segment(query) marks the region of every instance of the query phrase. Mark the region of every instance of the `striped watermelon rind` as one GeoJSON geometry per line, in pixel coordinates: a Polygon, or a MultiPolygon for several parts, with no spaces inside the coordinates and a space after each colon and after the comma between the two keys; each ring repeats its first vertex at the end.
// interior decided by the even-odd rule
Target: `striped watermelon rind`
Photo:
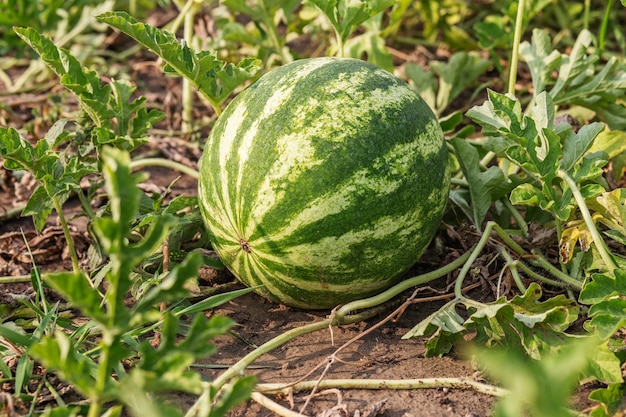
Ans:
{"type": "Polygon", "coordinates": [[[249,286],[264,285],[258,292],[270,299],[298,308],[321,309],[373,295],[393,285],[421,256],[438,228],[448,197],[450,179],[444,137],[436,118],[425,102],[405,83],[387,71],[359,60],[340,58],[313,58],[293,62],[267,73],[236,97],[227,107],[214,126],[205,146],[200,167],[199,198],[202,215],[209,230],[213,248],[236,277],[249,286]]]}

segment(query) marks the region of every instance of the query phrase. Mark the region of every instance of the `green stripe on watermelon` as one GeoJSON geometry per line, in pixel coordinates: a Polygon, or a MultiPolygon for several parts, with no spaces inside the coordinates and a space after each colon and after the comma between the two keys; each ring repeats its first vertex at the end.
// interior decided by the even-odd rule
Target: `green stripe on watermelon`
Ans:
{"type": "Polygon", "coordinates": [[[291,63],[268,73],[234,99],[216,123],[206,144],[201,164],[199,186],[201,209],[216,251],[231,271],[247,285],[266,285],[259,292],[268,298],[301,308],[328,308],[382,291],[397,281],[421,256],[437,229],[448,197],[449,177],[444,137],[433,113],[418,95],[405,83],[386,71],[360,60],[333,58],[315,58],[291,63]]]}

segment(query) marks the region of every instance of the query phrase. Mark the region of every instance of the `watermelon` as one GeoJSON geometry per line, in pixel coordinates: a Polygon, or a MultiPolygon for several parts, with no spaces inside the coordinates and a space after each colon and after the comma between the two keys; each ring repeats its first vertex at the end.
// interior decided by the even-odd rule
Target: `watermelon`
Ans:
{"type": "Polygon", "coordinates": [[[199,202],[213,248],[236,277],[249,286],[263,285],[257,291],[264,296],[289,306],[306,309],[324,309],[379,293],[394,284],[422,255],[438,228],[448,197],[450,182],[444,137],[435,115],[415,91],[391,73],[361,60],[325,57],[299,60],[270,71],[238,95],[226,108],[215,124],[205,145],[200,165],[199,202]]]}

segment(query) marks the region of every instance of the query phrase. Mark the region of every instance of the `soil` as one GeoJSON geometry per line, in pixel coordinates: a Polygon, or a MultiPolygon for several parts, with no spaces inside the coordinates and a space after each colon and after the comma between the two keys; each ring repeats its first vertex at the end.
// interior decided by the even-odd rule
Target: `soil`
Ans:
{"type": "MultiPolygon", "coordinates": [[[[258,379],[259,383],[275,383],[286,385],[302,380],[335,379],[379,379],[390,380],[428,378],[460,377],[475,379],[480,377],[468,363],[453,356],[424,358],[424,340],[417,339],[401,340],[402,336],[437,307],[436,303],[413,305],[399,319],[390,321],[366,334],[383,316],[363,322],[320,331],[302,336],[269,353],[254,363],[258,368],[251,371],[258,379]],[[347,341],[352,341],[337,354],[335,361],[327,368],[331,356],[347,341]]],[[[438,388],[434,389],[377,390],[349,389],[320,389],[304,410],[300,410],[312,391],[271,397],[285,406],[312,415],[336,416],[375,415],[392,417],[431,416],[489,416],[494,399],[488,395],[461,389],[438,388]],[[379,413],[368,414],[373,409],[379,413]]],[[[219,349],[217,357],[211,358],[211,363],[231,365],[251,349],[288,330],[325,318],[325,314],[299,311],[281,307],[251,294],[240,298],[215,312],[234,318],[239,325],[235,330],[238,337],[220,338],[216,342],[219,349]]],[[[230,413],[234,417],[274,415],[257,404],[250,402],[230,413]]],[[[218,375],[219,371],[205,372],[209,378],[218,375]]]]}
{"type": "MultiPolygon", "coordinates": [[[[455,351],[444,357],[425,357],[424,339],[403,340],[402,336],[421,320],[440,306],[443,300],[412,304],[399,316],[368,332],[391,313],[392,308],[367,321],[323,330],[301,336],[258,359],[249,370],[262,383],[290,384],[300,380],[335,379],[405,379],[453,377],[481,381],[481,376],[471,364],[455,351]],[[339,352],[326,374],[322,375],[331,355],[342,345],[353,338],[357,338],[339,352]]],[[[320,389],[303,411],[306,415],[326,416],[444,417],[448,416],[471,417],[490,416],[495,398],[469,389],[447,388],[415,388],[411,389],[320,389]]],[[[218,367],[232,365],[253,349],[278,335],[302,325],[323,320],[328,316],[329,311],[313,312],[291,309],[268,301],[255,294],[247,294],[211,312],[231,317],[237,324],[233,332],[236,337],[221,337],[215,340],[219,352],[202,363],[202,373],[208,378],[214,378],[224,370],[218,367]]],[[[0,276],[17,276],[29,274],[32,263],[22,236],[23,230],[38,266],[44,270],[71,269],[61,229],[52,215],[42,233],[35,233],[30,219],[17,218],[0,219],[0,276]]],[[[139,91],[151,104],[165,112],[167,116],[160,126],[164,131],[180,129],[180,80],[164,76],[152,56],[146,54],[129,63],[132,78],[139,84],[139,91]]],[[[59,94],[58,86],[37,94],[10,97],[0,88],[5,106],[0,109],[0,120],[6,120],[14,126],[34,122],[30,139],[35,140],[43,136],[51,121],[33,120],[33,114],[48,114],[52,105],[48,95],[59,94]]],[[[199,156],[198,146],[191,140],[162,135],[143,148],[142,152],[156,153],[195,167],[199,156]]],[[[0,212],[6,212],[25,202],[34,183],[27,178],[18,179],[10,172],[0,168],[0,212]]],[[[163,191],[179,174],[165,169],[150,169],[150,177],[145,186],[149,192],[163,191]]],[[[29,284],[0,284],[0,303],[5,304],[15,303],[16,294],[28,296],[33,294],[29,284]]],[[[82,262],[86,262],[89,239],[82,218],[75,218],[72,223],[82,262]]],[[[306,403],[309,392],[267,396],[288,408],[298,410],[306,403]]],[[[272,416],[272,412],[250,401],[230,412],[231,417],[272,416]]],[[[492,296],[489,283],[490,272],[485,269],[475,278],[476,298],[485,300],[492,296]]],[[[195,180],[183,176],[172,189],[172,195],[195,195],[195,180]]],[[[462,250],[468,235],[462,232],[442,229],[441,240],[457,239],[454,250],[462,250]]],[[[432,269],[446,260],[434,249],[421,260],[420,268],[432,269]]],[[[438,289],[424,292],[423,297],[438,296],[449,292],[449,278],[444,278],[432,285],[438,289]]],[[[199,103],[195,110],[197,120],[211,119],[212,114],[199,103]]],[[[78,201],[70,200],[66,205],[69,217],[78,212],[78,201]]],[[[587,407],[586,392],[582,391],[576,402],[579,408],[587,407]]],[[[175,402],[190,403],[192,399],[182,396],[175,402]]],[[[408,51],[414,56],[421,55],[417,51],[408,51]]],[[[206,137],[206,132],[202,131],[199,136],[206,137]]]]}

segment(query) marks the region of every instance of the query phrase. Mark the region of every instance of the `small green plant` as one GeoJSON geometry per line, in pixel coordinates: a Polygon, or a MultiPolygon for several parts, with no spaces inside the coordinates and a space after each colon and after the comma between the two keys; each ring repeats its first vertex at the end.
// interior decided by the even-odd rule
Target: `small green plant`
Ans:
{"type": "MultiPolygon", "coordinates": [[[[137,273],[139,266],[155,255],[167,239],[178,249],[183,234],[177,225],[189,225],[194,221],[176,215],[179,211],[195,204],[181,197],[164,208],[157,198],[149,211],[139,209],[147,200],[135,185],[142,177],[132,176],[129,152],[144,142],[146,133],[163,115],[158,111],[145,109],[145,98],[131,98],[136,89],[129,82],[112,80],[110,84],[102,84],[97,73],[81,66],[74,56],[34,30],[17,28],[16,32],[36,51],[79,101],[83,116],[77,129],[69,129],[68,120],[60,120],[34,147],[14,129],[1,128],[0,154],[7,169],[30,171],[40,183],[22,214],[33,214],[37,230],[41,230],[51,210],[56,210],[61,220],[73,263],[73,272],[46,273],[43,277],[33,268],[32,283],[37,290],[37,299],[24,305],[37,316],[37,327],[27,336],[9,322],[0,325],[0,333],[10,348],[2,351],[2,356],[15,355],[19,357],[15,373],[3,364],[3,374],[14,382],[16,396],[31,399],[27,386],[32,379],[35,360],[70,384],[89,401],[89,407],[67,404],[57,395],[57,406],[46,409],[43,415],[119,415],[124,408],[138,415],[150,409],[150,415],[181,415],[180,411],[157,407],[148,395],[166,391],[179,391],[206,399],[193,406],[205,415],[220,416],[237,403],[247,398],[253,383],[251,377],[232,381],[231,385],[215,387],[202,381],[199,375],[187,369],[197,358],[209,356],[216,349],[207,342],[212,338],[226,333],[233,324],[229,319],[216,316],[209,320],[200,314],[249,290],[240,291],[203,300],[193,305],[180,304],[188,293],[185,283],[196,276],[200,265],[207,262],[205,257],[195,252],[165,271],[157,266],[148,286],[138,283],[148,272],[137,273]],[[100,270],[81,270],[62,206],[73,193],[79,196],[96,245],[107,262],[100,270]],[[88,323],[77,327],[70,321],[59,316],[59,305],[50,306],[45,297],[42,283],[53,288],[88,319],[88,323]],[[92,195],[83,193],[80,182],[85,175],[93,176],[96,187],[104,183],[108,198],[108,205],[96,215],[91,208],[92,195]],[[132,307],[126,305],[128,294],[134,287],[141,288],[132,307]],[[156,331],[159,337],[158,347],[151,346],[149,336],[156,331]],[[104,407],[110,400],[117,404],[104,411],[104,407]],[[158,309],[169,303],[170,307],[162,311],[158,309]],[[124,367],[134,363],[128,373],[124,367]]],[[[37,387],[53,388],[44,376],[37,387]]],[[[218,267],[217,261],[207,261],[218,267]]]]}
{"type": "MultiPolygon", "coordinates": [[[[124,303],[134,282],[133,268],[160,247],[177,218],[168,213],[154,218],[144,239],[132,244],[127,238],[138,209],[141,193],[136,186],[139,177],[131,175],[129,154],[106,146],[102,151],[103,172],[111,216],[97,218],[93,223],[94,232],[109,261],[105,276],[106,290],[102,293],[83,271],[51,273],[45,275],[43,280],[92,321],[78,328],[66,325],[64,330],[56,324],[56,308],[51,308],[44,299],[40,299],[42,319],[40,327],[28,338],[4,325],[0,327],[2,336],[24,350],[15,380],[17,394],[34,359],[69,383],[89,401],[87,416],[100,416],[106,402],[114,401],[120,404],[108,409],[104,415],[120,415],[125,406],[136,416],[150,410],[151,415],[182,415],[170,409],[156,406],[148,393],[178,391],[200,396],[207,391],[210,402],[196,405],[203,415],[218,416],[246,397],[254,383],[251,377],[235,381],[231,390],[221,391],[202,381],[198,374],[187,369],[197,359],[214,353],[215,349],[209,342],[212,338],[226,333],[233,323],[227,318],[216,316],[208,319],[197,311],[214,307],[239,295],[242,291],[214,297],[186,307],[178,304],[188,295],[184,283],[195,277],[202,260],[198,253],[192,253],[184,261],[158,276],[158,284],[151,287],[130,308],[124,303]],[[153,347],[148,336],[158,330],[158,346],[153,347]],[[164,311],[159,311],[159,306],[166,303],[172,306],[164,311]],[[129,371],[124,370],[129,362],[135,364],[129,371]]],[[[46,411],[45,415],[74,415],[79,406],[61,404],[46,411]]]]}

